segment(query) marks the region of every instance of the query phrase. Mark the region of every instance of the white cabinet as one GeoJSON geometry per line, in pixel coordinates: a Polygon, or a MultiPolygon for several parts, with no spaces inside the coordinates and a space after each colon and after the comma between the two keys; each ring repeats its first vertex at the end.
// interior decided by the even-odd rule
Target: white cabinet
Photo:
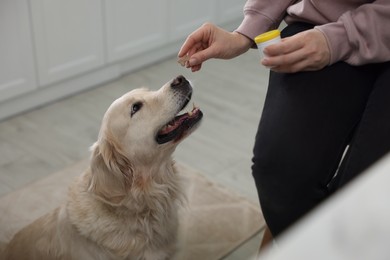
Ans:
{"type": "Polygon", "coordinates": [[[171,40],[185,39],[188,34],[196,29],[201,25],[206,22],[215,22],[215,1],[205,0],[170,0],[170,10],[169,20],[170,36],[171,40]]]}
{"type": "MultiPolygon", "coordinates": [[[[160,0],[155,2],[140,0],[105,0],[104,3],[107,43],[108,62],[114,62],[133,57],[144,53],[149,50],[158,48],[172,42],[185,39],[187,35],[207,21],[216,22],[217,13],[220,11],[216,9],[216,1],[204,0],[160,0]]],[[[243,0],[228,0],[234,4],[229,10],[237,8],[237,2],[243,0]]],[[[226,7],[222,6],[223,16],[232,14],[223,12],[226,7]]],[[[228,17],[223,22],[233,20],[228,17]]],[[[238,7],[241,11],[242,6],[238,7]]]]}
{"type": "Polygon", "coordinates": [[[114,79],[122,75],[176,54],[187,35],[206,22],[212,22],[227,29],[236,28],[242,17],[242,10],[245,0],[160,0],[156,1],[134,0],[0,0],[0,120],[13,115],[114,79]]]}
{"type": "Polygon", "coordinates": [[[149,1],[139,0],[105,0],[105,17],[107,37],[107,45],[108,61],[111,62],[126,59],[166,44],[168,39],[167,32],[168,6],[168,0],[149,1]]]}
{"type": "Polygon", "coordinates": [[[36,53],[39,82],[41,86],[65,79],[101,66],[104,64],[103,24],[101,1],[91,0],[31,0],[31,9],[36,53]]]}
{"type": "Polygon", "coordinates": [[[25,93],[34,90],[36,87],[36,81],[33,61],[32,40],[29,25],[29,16],[27,0],[1,0],[0,3],[0,102],[9,99],[22,93],[25,93]]]}

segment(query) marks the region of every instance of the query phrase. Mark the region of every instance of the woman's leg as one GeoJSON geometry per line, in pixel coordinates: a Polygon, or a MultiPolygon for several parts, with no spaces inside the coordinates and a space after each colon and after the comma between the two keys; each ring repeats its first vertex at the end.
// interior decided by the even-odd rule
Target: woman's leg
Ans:
{"type": "Polygon", "coordinates": [[[369,98],[363,114],[352,140],[347,154],[341,166],[332,188],[336,189],[344,185],[375,162],[380,158],[390,151],[390,62],[381,64],[373,65],[376,69],[378,76],[374,82],[374,86],[369,98]]]}
{"type": "MultiPolygon", "coordinates": [[[[361,118],[369,95],[371,91],[375,74],[369,66],[356,67],[340,62],[319,71],[290,74],[277,73],[271,72],[267,95],[255,142],[252,170],[264,216],[272,234],[276,236],[325,198],[328,194],[327,185],[334,174],[344,150],[361,118]]],[[[290,25],[285,31],[290,35],[300,31],[306,27],[290,25]]]]}

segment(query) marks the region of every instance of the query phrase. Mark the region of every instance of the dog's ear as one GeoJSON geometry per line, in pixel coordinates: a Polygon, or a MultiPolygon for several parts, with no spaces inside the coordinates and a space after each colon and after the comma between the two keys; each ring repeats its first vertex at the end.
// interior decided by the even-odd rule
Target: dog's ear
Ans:
{"type": "Polygon", "coordinates": [[[91,148],[92,153],[91,158],[91,166],[92,178],[91,178],[88,190],[98,196],[102,200],[109,204],[116,205],[120,204],[123,199],[127,194],[128,189],[131,185],[133,172],[131,163],[114,144],[114,143],[108,140],[101,140],[95,143],[91,148]]]}

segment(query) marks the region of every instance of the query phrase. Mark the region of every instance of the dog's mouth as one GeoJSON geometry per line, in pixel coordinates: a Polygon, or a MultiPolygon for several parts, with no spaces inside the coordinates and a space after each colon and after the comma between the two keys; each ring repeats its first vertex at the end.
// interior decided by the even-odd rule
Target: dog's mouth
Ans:
{"type": "MultiPolygon", "coordinates": [[[[202,112],[199,108],[194,105],[192,111],[179,115],[175,116],[173,119],[160,129],[156,136],[156,140],[158,144],[163,144],[171,141],[178,142],[192,132],[201,120],[203,116],[202,112]]],[[[186,104],[182,107],[184,108],[186,104]]]]}

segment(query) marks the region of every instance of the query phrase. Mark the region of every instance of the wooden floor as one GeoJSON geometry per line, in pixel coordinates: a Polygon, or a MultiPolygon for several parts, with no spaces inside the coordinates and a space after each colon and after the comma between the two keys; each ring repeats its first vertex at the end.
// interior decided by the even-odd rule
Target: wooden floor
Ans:
{"type": "MultiPolygon", "coordinates": [[[[103,114],[113,100],[132,89],[143,86],[156,89],[177,75],[182,74],[193,82],[195,86],[193,101],[204,111],[204,119],[201,127],[178,147],[174,155],[176,160],[199,170],[212,179],[240,193],[257,203],[257,195],[251,175],[251,158],[254,139],[264,100],[268,78],[268,71],[259,65],[257,50],[251,50],[247,53],[230,61],[215,60],[205,63],[200,72],[192,73],[178,65],[175,57],[145,68],[93,89],[42,107],[33,111],[0,122],[0,196],[5,194],[75,163],[89,155],[89,147],[96,139],[103,114]]],[[[259,246],[261,235],[260,233],[226,258],[227,260],[252,258],[259,246]]]]}

